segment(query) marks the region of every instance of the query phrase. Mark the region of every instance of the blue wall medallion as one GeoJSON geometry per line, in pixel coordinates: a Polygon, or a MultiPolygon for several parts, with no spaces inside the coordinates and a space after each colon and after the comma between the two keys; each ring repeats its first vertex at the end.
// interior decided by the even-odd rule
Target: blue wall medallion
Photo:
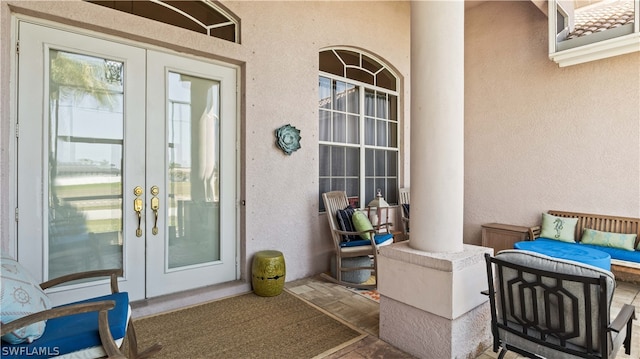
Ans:
{"type": "Polygon", "coordinates": [[[275,130],[276,144],[280,149],[288,155],[291,155],[291,153],[301,148],[300,141],[301,138],[299,130],[289,124],[287,124],[275,130]]]}

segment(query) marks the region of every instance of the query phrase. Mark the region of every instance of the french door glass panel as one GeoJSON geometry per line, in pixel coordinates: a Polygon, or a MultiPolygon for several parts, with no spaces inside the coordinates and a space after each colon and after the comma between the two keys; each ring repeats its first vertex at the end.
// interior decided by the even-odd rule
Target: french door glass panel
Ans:
{"type": "Polygon", "coordinates": [[[219,103],[220,83],[216,81],[168,72],[168,102],[169,110],[167,115],[168,127],[169,178],[168,227],[169,234],[168,251],[168,268],[173,269],[178,267],[205,263],[220,260],[219,229],[219,173],[220,159],[219,136],[219,103]]]}
{"type": "Polygon", "coordinates": [[[124,127],[124,89],[123,78],[124,62],[50,49],[49,54],[49,91],[48,206],[49,219],[48,234],[48,279],[71,273],[92,270],[123,267],[122,174],[124,127]]]}

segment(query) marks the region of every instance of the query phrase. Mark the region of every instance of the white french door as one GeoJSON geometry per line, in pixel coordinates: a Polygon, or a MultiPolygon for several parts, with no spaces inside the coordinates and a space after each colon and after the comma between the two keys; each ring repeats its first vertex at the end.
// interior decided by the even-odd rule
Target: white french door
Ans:
{"type": "MultiPolygon", "coordinates": [[[[155,296],[204,285],[224,282],[236,279],[236,123],[236,69],[149,50],[147,66],[147,161],[146,172],[147,184],[165,189],[159,195],[162,220],[156,235],[152,225],[147,232],[147,296],[155,296]]],[[[151,223],[155,221],[155,214],[148,217],[151,223]]]]}
{"type": "MultiPolygon", "coordinates": [[[[80,271],[122,267],[125,273],[119,285],[135,300],[233,280],[238,277],[236,232],[237,134],[236,68],[160,52],[31,23],[19,21],[20,50],[18,64],[18,259],[42,280],[80,271]]],[[[95,293],[97,286],[107,288],[106,280],[72,284],[52,292],[53,301],[66,301],[95,293]]]]}

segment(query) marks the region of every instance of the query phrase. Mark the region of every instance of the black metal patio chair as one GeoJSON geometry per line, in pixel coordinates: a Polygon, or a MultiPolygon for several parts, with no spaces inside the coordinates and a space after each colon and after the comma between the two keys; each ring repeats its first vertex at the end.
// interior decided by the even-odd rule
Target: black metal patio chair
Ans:
{"type": "Polygon", "coordinates": [[[501,351],[498,358],[502,359],[508,350],[530,358],[614,358],[620,347],[624,346],[626,355],[631,353],[632,322],[635,317],[635,307],[625,304],[614,320],[610,321],[610,307],[616,283],[612,272],[577,262],[559,259],[532,252],[519,250],[505,250],[493,257],[485,254],[487,269],[491,314],[491,325],[494,352],[501,351]]]}

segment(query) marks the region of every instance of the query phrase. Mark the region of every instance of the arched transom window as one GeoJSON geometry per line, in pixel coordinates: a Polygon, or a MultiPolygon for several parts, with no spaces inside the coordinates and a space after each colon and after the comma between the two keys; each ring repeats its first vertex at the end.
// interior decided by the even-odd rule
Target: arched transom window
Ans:
{"type": "Polygon", "coordinates": [[[217,2],[208,0],[192,1],[175,1],[153,0],[115,1],[85,0],[85,1],[114,9],[169,24],[229,41],[240,43],[239,20],[236,16],[217,2]]]}

